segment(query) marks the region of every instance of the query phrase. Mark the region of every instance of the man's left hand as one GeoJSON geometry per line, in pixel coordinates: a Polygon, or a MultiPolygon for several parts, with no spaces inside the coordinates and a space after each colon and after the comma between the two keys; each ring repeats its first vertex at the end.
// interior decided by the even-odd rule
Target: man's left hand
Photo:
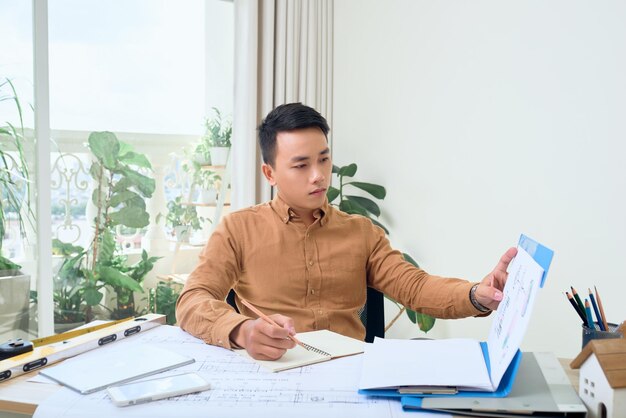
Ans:
{"type": "Polygon", "coordinates": [[[497,309],[501,300],[503,299],[503,290],[508,276],[507,269],[509,264],[517,253],[517,249],[514,247],[508,249],[500,259],[496,267],[481,281],[476,290],[475,295],[476,301],[483,306],[493,310],[497,309]]]}

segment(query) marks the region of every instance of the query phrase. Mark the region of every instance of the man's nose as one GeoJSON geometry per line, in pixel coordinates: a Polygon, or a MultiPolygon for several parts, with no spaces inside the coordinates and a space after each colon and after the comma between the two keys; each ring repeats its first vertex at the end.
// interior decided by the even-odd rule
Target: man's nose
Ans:
{"type": "Polygon", "coordinates": [[[324,173],[321,167],[314,167],[312,175],[312,182],[315,183],[319,183],[324,180],[324,173]]]}

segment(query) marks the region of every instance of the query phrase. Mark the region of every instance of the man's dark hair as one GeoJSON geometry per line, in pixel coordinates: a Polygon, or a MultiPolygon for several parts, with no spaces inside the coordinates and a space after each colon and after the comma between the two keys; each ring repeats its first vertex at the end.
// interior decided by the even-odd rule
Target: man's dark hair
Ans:
{"type": "Polygon", "coordinates": [[[291,103],[278,106],[268,114],[258,127],[259,141],[260,146],[264,163],[274,166],[276,154],[276,138],[278,133],[287,131],[291,131],[315,127],[319,128],[327,138],[329,127],[325,118],[316,110],[301,103],[291,103]]]}

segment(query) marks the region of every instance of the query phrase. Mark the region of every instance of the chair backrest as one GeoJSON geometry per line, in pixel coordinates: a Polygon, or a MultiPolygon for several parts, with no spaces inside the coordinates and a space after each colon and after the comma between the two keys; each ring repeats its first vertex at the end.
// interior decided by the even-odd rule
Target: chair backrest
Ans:
{"type": "Polygon", "coordinates": [[[384,310],[384,295],[380,292],[368,286],[367,291],[366,302],[360,314],[360,317],[365,327],[366,331],[365,341],[370,343],[374,341],[374,337],[384,338],[385,327],[384,310]]]}
{"type": "MultiPolygon", "coordinates": [[[[381,292],[369,287],[367,289],[366,303],[359,312],[360,318],[365,327],[366,331],[365,342],[373,342],[374,337],[384,338],[384,330],[385,326],[384,313],[384,296],[381,292]]],[[[235,292],[231,289],[226,298],[226,302],[234,308],[236,312],[239,312],[235,302],[235,292]]]]}

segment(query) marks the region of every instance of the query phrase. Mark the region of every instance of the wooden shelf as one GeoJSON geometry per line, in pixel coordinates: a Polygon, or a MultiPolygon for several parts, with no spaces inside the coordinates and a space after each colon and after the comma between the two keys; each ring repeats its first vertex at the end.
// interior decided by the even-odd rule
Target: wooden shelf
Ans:
{"type": "MultiPolygon", "coordinates": [[[[217,203],[208,203],[188,202],[184,202],[180,205],[187,206],[206,207],[217,207],[217,203]]],[[[224,205],[226,207],[232,205],[229,203],[223,203],[223,207],[224,205]]]]}

